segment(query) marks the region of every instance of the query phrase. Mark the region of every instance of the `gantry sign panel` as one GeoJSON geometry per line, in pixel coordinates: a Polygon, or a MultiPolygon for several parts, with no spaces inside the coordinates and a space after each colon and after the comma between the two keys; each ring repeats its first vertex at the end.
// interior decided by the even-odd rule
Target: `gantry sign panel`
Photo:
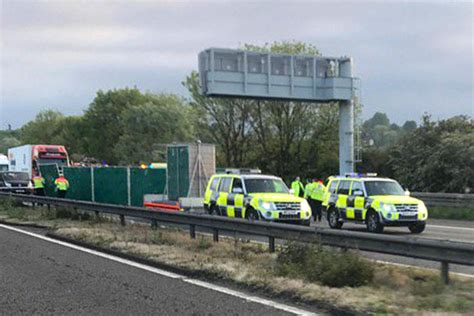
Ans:
{"type": "Polygon", "coordinates": [[[349,57],[335,58],[329,57],[290,55],[267,53],[260,53],[238,50],[211,48],[199,53],[199,70],[202,94],[208,96],[218,96],[275,99],[302,101],[349,101],[354,96],[356,89],[356,79],[352,77],[352,61],[349,57]]]}

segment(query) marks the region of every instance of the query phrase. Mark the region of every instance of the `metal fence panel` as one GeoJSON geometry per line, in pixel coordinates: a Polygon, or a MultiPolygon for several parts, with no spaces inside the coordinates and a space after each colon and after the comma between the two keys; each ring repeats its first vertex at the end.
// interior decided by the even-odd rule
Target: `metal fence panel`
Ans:
{"type": "Polygon", "coordinates": [[[109,167],[105,168],[101,167],[99,168],[94,168],[94,177],[95,199],[96,202],[114,204],[127,205],[128,201],[127,176],[127,168],[121,167],[109,167]]]}
{"type": "Polygon", "coordinates": [[[59,176],[59,174],[58,169],[56,164],[48,164],[44,165],[39,165],[40,172],[42,176],[45,180],[45,187],[44,191],[46,196],[56,197],[57,195],[55,188],[54,182],[59,176]]]}
{"type": "Polygon", "coordinates": [[[166,169],[149,169],[130,168],[130,172],[131,196],[131,205],[136,206],[143,206],[143,198],[145,194],[163,194],[165,190],[166,184],[166,169]]]}
{"type": "Polygon", "coordinates": [[[69,181],[70,186],[67,193],[67,198],[79,200],[92,201],[92,193],[91,172],[91,168],[73,167],[64,168],[64,174],[65,178],[69,181]]]}

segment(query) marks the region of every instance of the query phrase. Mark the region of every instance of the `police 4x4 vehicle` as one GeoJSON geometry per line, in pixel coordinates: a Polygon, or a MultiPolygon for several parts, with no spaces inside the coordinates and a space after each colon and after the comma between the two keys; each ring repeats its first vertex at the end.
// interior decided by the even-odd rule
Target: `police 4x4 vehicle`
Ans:
{"type": "Polygon", "coordinates": [[[336,229],[340,229],[344,222],[348,221],[366,224],[368,231],[373,232],[382,233],[385,226],[401,226],[408,227],[412,233],[421,233],[425,228],[426,221],[428,217],[428,212],[425,205],[422,201],[409,196],[409,193],[404,191],[400,184],[394,180],[386,178],[375,177],[376,174],[365,176],[352,175],[333,177],[328,178],[327,189],[324,198],[322,206],[327,215],[327,219],[330,227],[336,229]]]}
{"type": "Polygon", "coordinates": [[[204,201],[204,208],[211,214],[239,218],[246,218],[250,220],[261,220],[292,223],[306,225],[310,226],[311,208],[305,199],[292,195],[284,182],[278,177],[268,175],[231,173],[229,174],[217,174],[211,177],[206,190],[204,201]]]}

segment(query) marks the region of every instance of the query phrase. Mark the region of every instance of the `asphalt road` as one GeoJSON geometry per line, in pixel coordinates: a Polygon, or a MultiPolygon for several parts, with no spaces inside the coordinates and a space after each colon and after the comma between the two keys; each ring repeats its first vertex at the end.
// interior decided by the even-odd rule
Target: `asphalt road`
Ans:
{"type": "Polygon", "coordinates": [[[287,311],[247,300],[190,283],[184,278],[172,278],[53,243],[0,227],[0,314],[52,314],[63,315],[67,314],[80,315],[100,314],[105,315],[128,315],[132,314],[143,315],[151,314],[168,315],[290,315],[287,311]]]}

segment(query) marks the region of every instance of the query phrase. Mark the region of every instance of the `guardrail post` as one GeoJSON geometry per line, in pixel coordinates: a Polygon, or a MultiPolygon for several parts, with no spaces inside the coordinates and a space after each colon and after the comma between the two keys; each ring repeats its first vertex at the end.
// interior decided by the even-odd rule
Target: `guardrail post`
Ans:
{"type": "Polygon", "coordinates": [[[213,240],[214,242],[218,242],[219,240],[219,238],[218,229],[213,229],[213,240]]]}
{"type": "Polygon", "coordinates": [[[190,225],[190,237],[191,239],[195,239],[196,238],[195,225],[190,225]]]}
{"type": "Polygon", "coordinates": [[[122,226],[125,226],[126,225],[125,220],[125,216],[124,215],[120,215],[120,222],[122,226]]]}
{"type": "Polygon", "coordinates": [[[441,264],[441,277],[445,285],[449,284],[449,263],[445,261],[442,261],[441,264]]]}
{"type": "Polygon", "coordinates": [[[158,228],[158,224],[157,220],[153,219],[151,221],[151,227],[154,231],[155,230],[158,228]]]}
{"type": "Polygon", "coordinates": [[[47,204],[47,208],[49,212],[50,210],[50,204],[47,204]]]}
{"type": "Polygon", "coordinates": [[[269,239],[269,250],[271,253],[275,252],[275,238],[270,236],[269,239]]]}

